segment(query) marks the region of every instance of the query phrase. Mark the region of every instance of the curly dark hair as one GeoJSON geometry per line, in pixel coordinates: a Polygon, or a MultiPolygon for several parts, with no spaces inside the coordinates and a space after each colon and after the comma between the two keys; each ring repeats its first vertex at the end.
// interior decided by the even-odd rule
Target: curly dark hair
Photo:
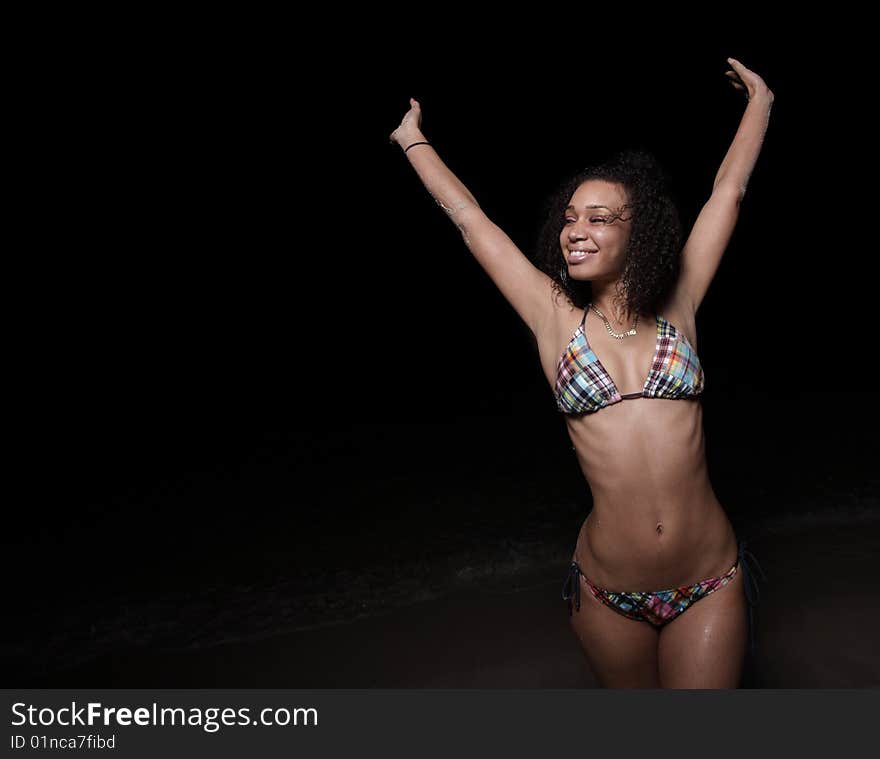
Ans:
{"type": "MultiPolygon", "coordinates": [[[[673,286],[679,274],[682,239],[682,224],[666,173],[656,158],[649,152],[639,149],[624,149],[592,166],[582,169],[562,182],[543,202],[542,211],[545,220],[537,236],[535,265],[552,279],[554,292],[563,293],[575,307],[584,308],[591,299],[591,283],[571,280],[560,247],[560,236],[564,225],[565,209],[574,193],[583,182],[594,178],[620,184],[626,192],[628,212],[632,219],[631,232],[625,254],[624,268],[616,300],[623,302],[632,313],[654,312],[673,286]]],[[[614,215],[620,219],[621,210],[614,215]]]]}

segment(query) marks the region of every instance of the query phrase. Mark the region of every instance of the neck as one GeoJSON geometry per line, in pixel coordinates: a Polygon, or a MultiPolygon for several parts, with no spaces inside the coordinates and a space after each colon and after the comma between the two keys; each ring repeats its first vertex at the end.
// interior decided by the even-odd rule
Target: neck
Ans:
{"type": "Polygon", "coordinates": [[[629,329],[633,324],[636,314],[628,308],[624,290],[619,278],[613,281],[604,281],[592,280],[591,285],[592,302],[602,313],[615,331],[629,329]]]}
{"type": "Polygon", "coordinates": [[[625,304],[619,304],[603,303],[593,298],[593,303],[606,318],[613,328],[630,328],[635,320],[636,314],[628,309],[625,304]]]}

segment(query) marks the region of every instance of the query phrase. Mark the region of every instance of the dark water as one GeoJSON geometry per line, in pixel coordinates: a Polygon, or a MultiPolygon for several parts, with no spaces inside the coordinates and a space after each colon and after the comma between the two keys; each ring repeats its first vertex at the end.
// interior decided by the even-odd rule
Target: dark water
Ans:
{"type": "MultiPolygon", "coordinates": [[[[564,566],[592,502],[558,415],[526,399],[516,414],[502,405],[493,412],[408,421],[311,424],[287,429],[238,428],[191,446],[189,441],[147,464],[125,466],[104,447],[104,461],[116,462],[113,476],[83,467],[65,495],[76,509],[18,514],[18,528],[7,534],[4,552],[12,567],[15,624],[6,628],[3,666],[18,686],[51,681],[51,673],[118,651],[201,648],[225,641],[253,639],[372,614],[384,609],[441,596],[463,585],[480,583],[489,589],[551,566],[564,566]]],[[[712,484],[738,532],[747,535],[811,524],[876,517],[880,490],[871,450],[852,434],[852,421],[834,413],[816,413],[826,399],[806,394],[772,401],[753,391],[704,408],[712,484]]]]}

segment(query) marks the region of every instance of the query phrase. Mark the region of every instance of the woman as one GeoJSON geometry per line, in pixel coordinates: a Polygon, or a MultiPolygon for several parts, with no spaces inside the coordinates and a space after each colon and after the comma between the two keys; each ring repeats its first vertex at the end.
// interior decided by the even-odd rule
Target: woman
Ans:
{"type": "Polygon", "coordinates": [[[550,200],[536,267],[485,214],[465,186],[452,174],[420,131],[421,113],[417,100],[389,138],[401,147],[433,198],[456,223],[468,248],[534,334],[542,367],[566,422],[576,455],[593,494],[593,508],[580,531],[563,591],[573,627],[598,682],[605,687],[735,688],[739,686],[756,595],[745,559],[748,555],[714,493],[707,474],[700,396],[705,382],[696,349],[695,315],[709,287],[737,221],[740,203],[763,141],[774,96],[760,77],[731,57],[727,74],[733,86],[747,95],[748,102],[738,130],[716,176],[712,192],[682,249],[678,214],[665,189],[663,173],[649,154],[628,150],[569,179],[550,200]]]}

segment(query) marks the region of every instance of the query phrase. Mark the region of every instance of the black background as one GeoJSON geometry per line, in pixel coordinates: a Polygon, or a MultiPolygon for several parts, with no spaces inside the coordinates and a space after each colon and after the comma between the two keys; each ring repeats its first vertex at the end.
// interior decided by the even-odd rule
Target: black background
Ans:
{"type": "MultiPolygon", "coordinates": [[[[13,117],[22,134],[15,155],[27,166],[15,201],[28,225],[16,244],[23,272],[9,283],[22,304],[13,319],[24,418],[14,463],[27,485],[7,509],[6,551],[42,581],[41,601],[63,597],[59,577],[157,584],[304,570],[293,557],[333,544],[327,564],[413,545],[438,553],[438,525],[466,530],[479,492],[515,526],[518,503],[492,504],[493,488],[479,489],[482,476],[528,478],[536,492],[521,514],[540,511],[541,492],[574,500],[562,518],[574,539],[589,499],[526,327],[483,272],[389,136],[415,96],[423,108],[422,131],[495,222],[529,255],[540,223],[539,204],[562,177],[617,148],[643,147],[667,167],[688,230],[705,200],[746,105],[724,76],[730,55],[762,76],[776,95],[769,128],[733,238],[698,317],[699,350],[706,372],[706,425],[715,489],[734,513],[747,514],[756,484],[776,494],[760,507],[798,512],[798,493],[834,481],[846,492],[862,492],[873,469],[862,441],[873,415],[873,214],[865,50],[853,35],[827,27],[749,31],[671,20],[636,37],[626,12],[568,7],[538,26],[476,28],[464,11],[442,32],[431,16],[347,17],[320,23],[283,19],[77,19],[89,29],[67,37],[59,18],[45,35],[30,29],[31,51],[16,82],[26,104],[13,117]],[[432,493],[467,492],[461,514],[432,505],[432,493]],[[387,537],[365,546],[368,528],[387,537]]],[[[35,584],[19,588],[33,602],[35,584]]]]}

